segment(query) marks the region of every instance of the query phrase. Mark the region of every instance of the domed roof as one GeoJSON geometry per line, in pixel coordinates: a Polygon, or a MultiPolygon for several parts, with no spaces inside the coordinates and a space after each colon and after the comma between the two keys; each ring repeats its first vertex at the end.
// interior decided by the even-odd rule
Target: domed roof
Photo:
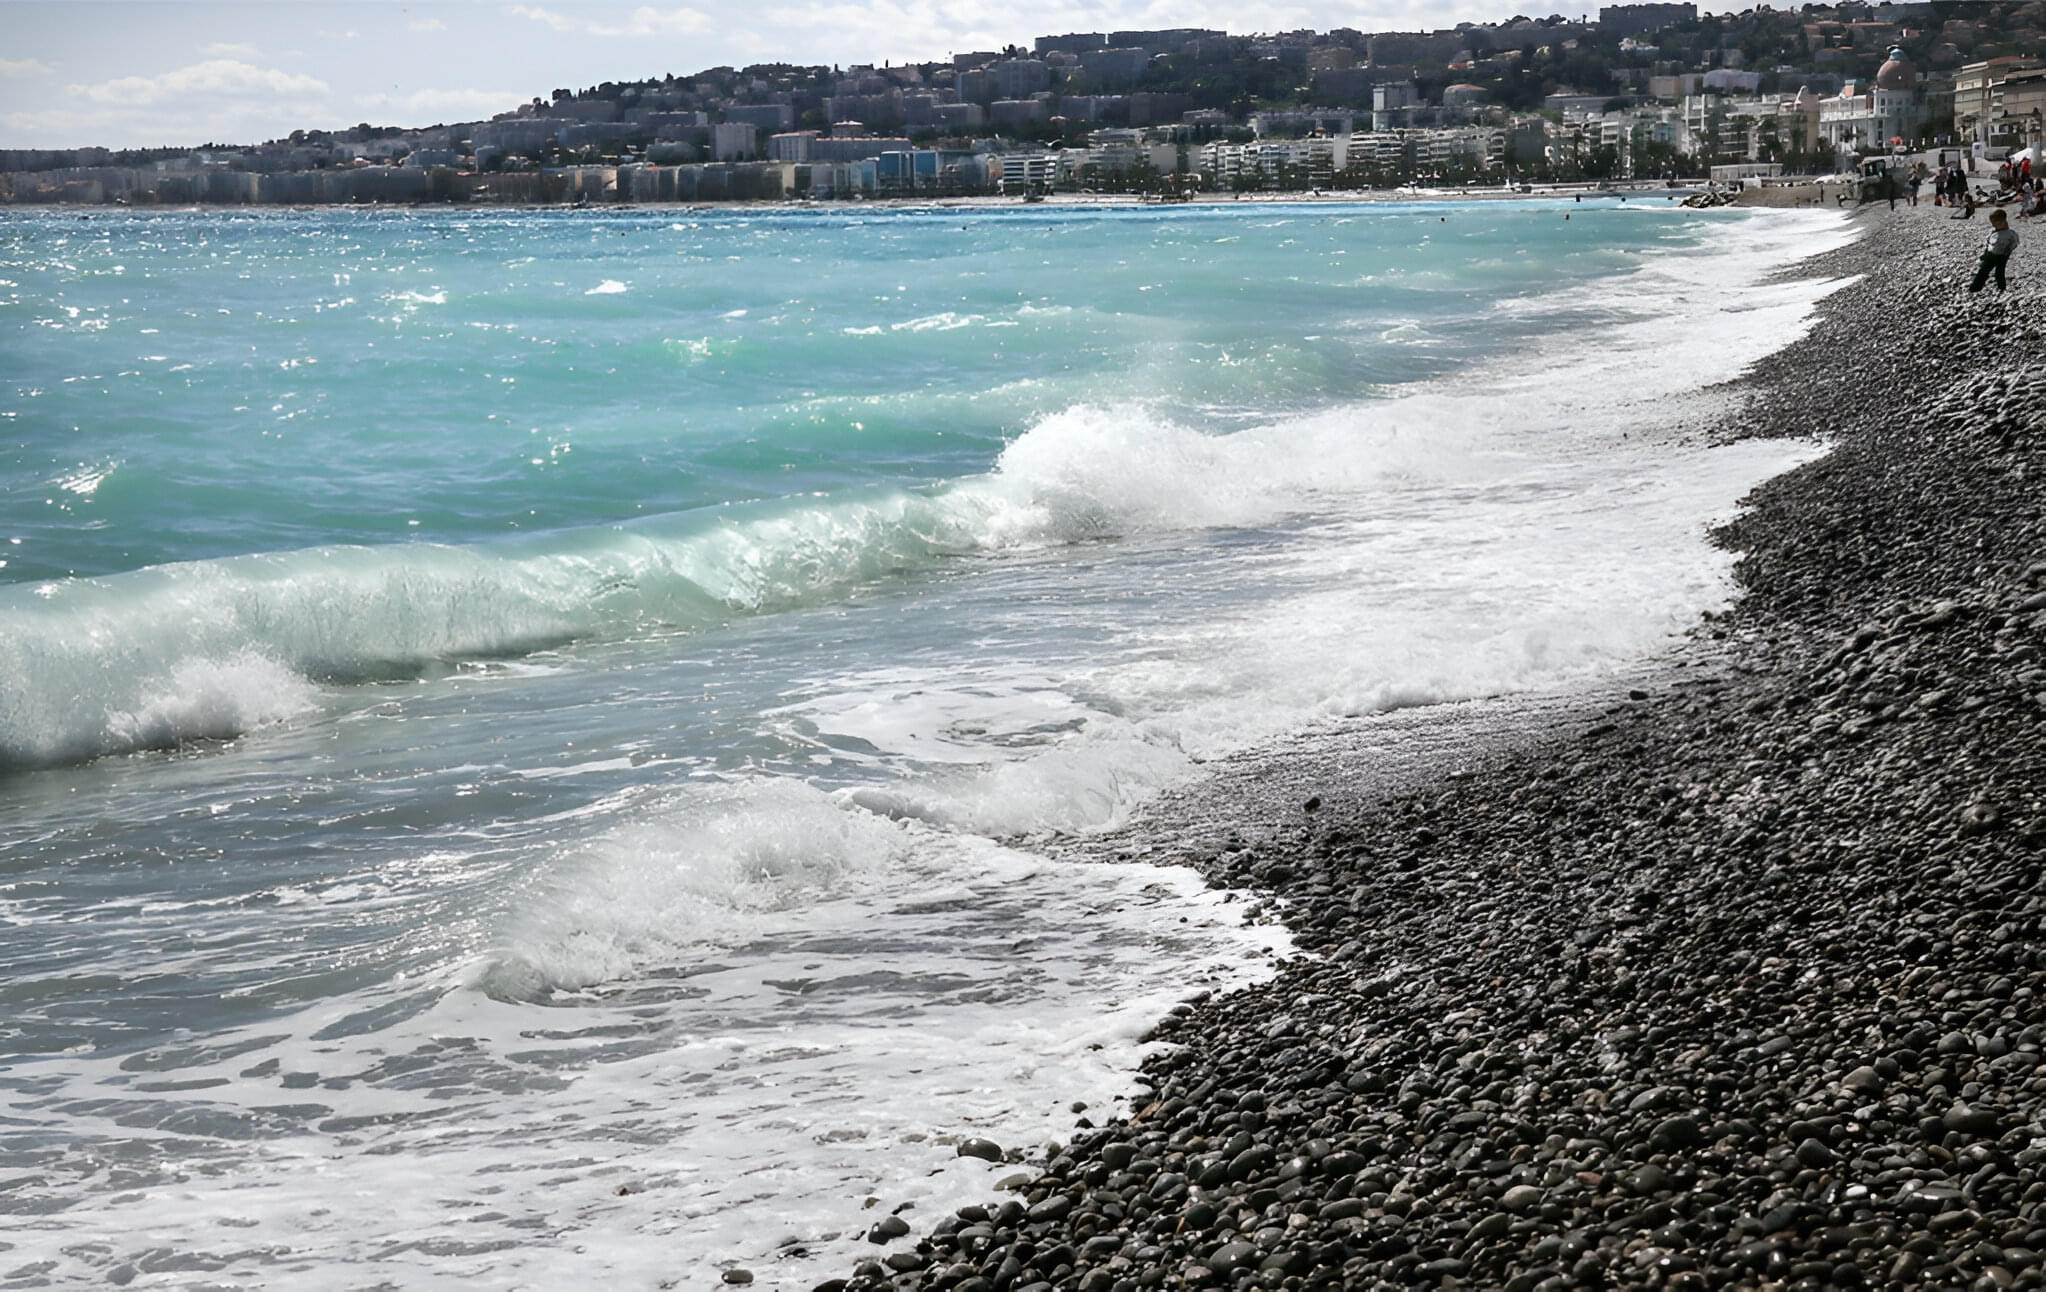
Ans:
{"type": "Polygon", "coordinates": [[[1899,48],[1892,48],[1887,59],[1879,69],[1876,78],[1876,85],[1879,89],[1895,91],[1907,91],[1915,89],[1918,83],[1918,72],[1899,48]]]}

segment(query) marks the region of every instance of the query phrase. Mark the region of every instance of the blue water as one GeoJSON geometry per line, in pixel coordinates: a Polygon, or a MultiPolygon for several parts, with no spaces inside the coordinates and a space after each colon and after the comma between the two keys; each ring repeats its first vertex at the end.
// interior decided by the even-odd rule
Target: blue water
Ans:
{"type": "Polygon", "coordinates": [[[1773,281],[1785,261],[1848,236],[1829,213],[1700,213],[1638,203],[1541,203],[755,211],[9,214],[0,219],[0,1092],[0,1264],[57,1282],[151,1270],[167,1282],[349,1282],[362,1261],[411,1286],[520,1286],[602,1266],[635,1285],[745,1263],[768,1286],[843,1259],[866,1194],[940,1202],[985,1192],[993,1169],[948,1155],[946,1136],[1065,1134],[1074,1097],[1118,1098],[1146,1021],[1194,982],[1252,975],[1275,943],[1180,872],[1046,861],[1031,841],[1117,823],[1210,758],[1344,716],[1573,683],[1650,654],[1729,595],[1728,562],[1702,535],[1755,482],[1811,453],[1809,445],[1708,448],[1669,433],[1718,409],[1709,388],[1798,334],[1825,284],[1773,281]]]}

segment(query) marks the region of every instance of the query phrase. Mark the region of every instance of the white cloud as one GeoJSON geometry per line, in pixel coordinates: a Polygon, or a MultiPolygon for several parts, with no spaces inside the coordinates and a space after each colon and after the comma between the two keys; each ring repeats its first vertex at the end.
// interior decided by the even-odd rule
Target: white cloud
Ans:
{"type": "Polygon", "coordinates": [[[533,6],[512,6],[511,13],[546,25],[558,32],[608,38],[665,36],[702,34],[713,29],[714,23],[708,14],[685,7],[663,10],[641,5],[619,22],[608,22],[533,6]]]}
{"type": "Polygon", "coordinates": [[[215,59],[149,77],[137,76],[122,77],[96,84],[69,86],[70,91],[94,102],[132,106],[185,101],[205,97],[310,97],[327,95],[329,87],[318,79],[229,59],[215,59]]]}
{"type": "Polygon", "coordinates": [[[35,58],[17,60],[0,59],[0,76],[15,78],[51,75],[56,69],[35,58]]]}
{"type": "MultiPolygon", "coordinates": [[[[167,106],[140,108],[71,103],[55,109],[16,111],[0,110],[0,136],[9,147],[72,148],[92,145],[116,147],[192,147],[208,141],[243,145],[286,134],[293,126],[321,124],[290,113],[281,121],[274,105],[257,98],[209,102],[203,111],[186,112],[167,106]]],[[[338,118],[324,124],[340,125],[338,118]]]]}
{"type": "Polygon", "coordinates": [[[513,6],[511,10],[512,14],[543,23],[558,32],[567,33],[575,33],[584,30],[584,24],[565,15],[537,7],[521,6],[513,6]]]}
{"type": "Polygon", "coordinates": [[[409,31],[420,33],[449,30],[448,25],[436,17],[410,20],[406,25],[409,31]]]}
{"type": "Polygon", "coordinates": [[[407,121],[422,122],[429,119],[448,122],[486,119],[526,102],[530,95],[505,90],[464,89],[448,90],[433,89],[406,94],[376,94],[357,97],[356,103],[361,108],[406,114],[407,121]]]}
{"type": "Polygon", "coordinates": [[[712,28],[712,19],[702,12],[682,7],[664,11],[643,6],[634,10],[628,34],[641,36],[654,35],[686,35],[699,34],[712,28]]]}
{"type": "Polygon", "coordinates": [[[997,0],[818,0],[810,3],[776,5],[766,8],[754,34],[797,33],[827,34],[828,42],[806,41],[801,55],[771,52],[772,42],[754,42],[762,57],[825,61],[845,64],[941,58],[950,53],[1018,44],[1028,48],[1034,35],[1124,27],[1186,25],[1180,21],[1151,23],[1122,20],[1138,8],[1062,0],[1034,9],[1032,18],[1019,20],[1012,6],[997,0]]]}
{"type": "Polygon", "coordinates": [[[90,141],[89,137],[67,134],[79,125],[79,114],[69,109],[38,109],[0,110],[0,130],[19,147],[74,147],[90,141]]]}
{"type": "Polygon", "coordinates": [[[750,20],[716,32],[727,58],[735,49],[747,57],[845,63],[934,59],[953,53],[1015,45],[1029,48],[1036,36],[1123,29],[1214,28],[1240,35],[1307,27],[1323,30],[1343,26],[1376,31],[1434,29],[1463,20],[1500,20],[1515,10],[1494,0],[1204,0],[1038,0],[1022,11],[1010,0],[769,0],[750,20]]]}

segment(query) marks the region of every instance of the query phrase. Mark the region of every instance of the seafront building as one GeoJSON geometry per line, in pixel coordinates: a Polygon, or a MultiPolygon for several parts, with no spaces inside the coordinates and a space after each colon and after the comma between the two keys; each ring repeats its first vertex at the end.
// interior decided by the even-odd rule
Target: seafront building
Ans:
{"type": "Polygon", "coordinates": [[[1870,84],[1852,80],[1837,95],[1820,102],[1819,132],[1822,138],[1838,150],[1881,151],[1892,145],[1915,143],[1929,117],[1925,92],[1916,69],[1899,48],[1893,48],[1870,84]]]}
{"type": "Polygon", "coordinates": [[[1923,3],[1770,9],[1701,18],[1693,4],[1606,5],[1594,20],[1521,19],[1427,32],[1294,31],[1244,37],[1201,28],[1064,34],[920,65],[834,68],[771,64],[552,93],[485,120],[414,130],[383,128],[304,132],[257,147],[114,154],[103,149],[0,153],[0,202],[313,204],[344,203],[770,200],[1065,189],[1244,191],[1428,181],[1502,183],[1528,179],[1649,179],[1728,165],[1827,173],[1865,153],[1944,143],[1985,164],[2027,144],[2046,144],[2046,40],[2027,7],[1998,0],[1954,14],[1923,3]]]}

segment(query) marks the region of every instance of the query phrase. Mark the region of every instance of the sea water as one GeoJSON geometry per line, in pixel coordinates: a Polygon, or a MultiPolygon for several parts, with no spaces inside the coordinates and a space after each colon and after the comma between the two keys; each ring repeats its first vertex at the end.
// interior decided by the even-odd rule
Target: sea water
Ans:
{"type": "Polygon", "coordinates": [[[1285,943],[1180,869],[1049,860],[1042,840],[1112,827],[1210,760],[1331,718],[1565,685],[1638,662],[1730,597],[1730,557],[1705,538],[1752,485],[1815,452],[1797,441],[1715,447],[1671,433],[1709,408],[1707,390],[1801,333],[1830,283],[1780,278],[1784,265],[1851,236],[1832,212],[1689,212],[1651,197],[1634,201],[590,212],[8,212],[0,233],[0,1281],[186,1287],[711,1286],[729,1266],[781,1287],[846,1270],[868,1225],[898,1207],[919,1228],[1019,1169],[954,1154],[968,1135],[1024,1149],[1127,1111],[1146,1030],[1178,998],[1256,977],[1285,943]]]}

